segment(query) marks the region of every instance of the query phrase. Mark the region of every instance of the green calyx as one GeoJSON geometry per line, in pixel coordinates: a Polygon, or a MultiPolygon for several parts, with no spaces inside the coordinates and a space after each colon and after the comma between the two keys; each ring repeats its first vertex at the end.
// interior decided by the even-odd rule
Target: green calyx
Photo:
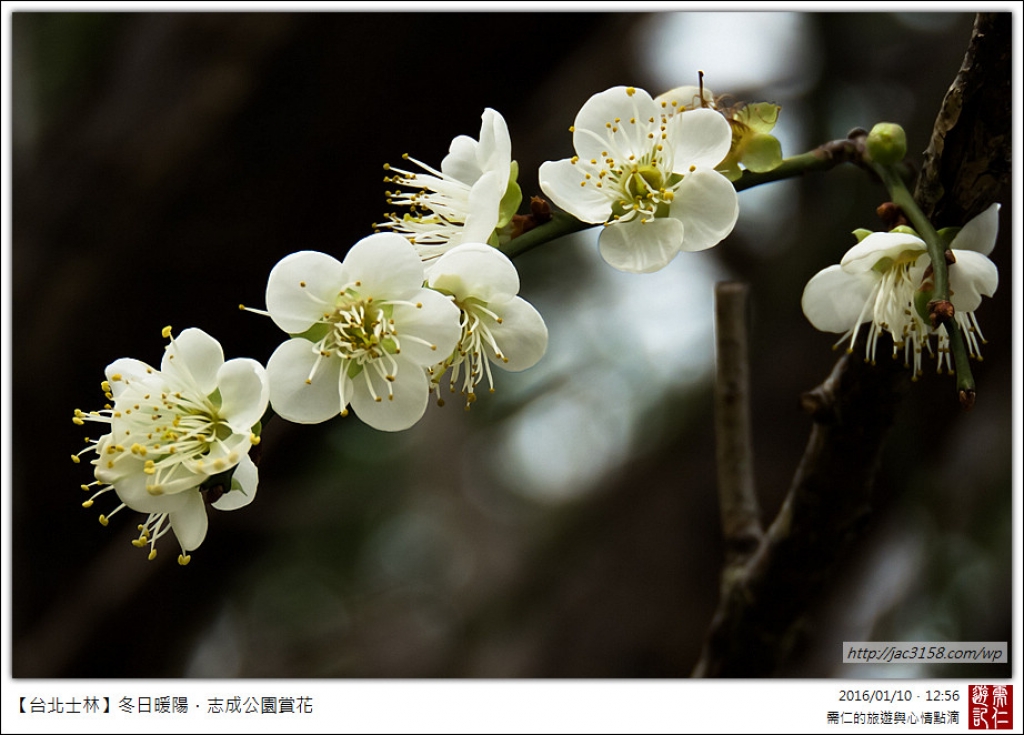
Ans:
{"type": "Polygon", "coordinates": [[[960,227],[947,227],[937,231],[937,233],[947,247],[949,247],[962,228],[960,227]]]}
{"type": "Polygon", "coordinates": [[[746,105],[738,109],[728,120],[732,129],[732,143],[729,155],[715,168],[731,181],[737,180],[742,174],[743,168],[756,173],[768,172],[779,166],[783,160],[780,142],[771,133],[777,122],[781,108],[773,103],[761,102],[746,105]]]}
{"type": "Polygon", "coordinates": [[[917,290],[914,295],[914,306],[919,316],[927,322],[930,322],[929,305],[934,296],[934,292],[932,288],[926,286],[926,284],[922,284],[922,287],[917,290]]]}

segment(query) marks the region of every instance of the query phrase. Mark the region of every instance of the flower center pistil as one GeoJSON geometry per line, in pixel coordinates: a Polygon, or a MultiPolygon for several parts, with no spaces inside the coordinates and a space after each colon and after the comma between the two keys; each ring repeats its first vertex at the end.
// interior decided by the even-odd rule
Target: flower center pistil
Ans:
{"type": "Polygon", "coordinates": [[[865,360],[875,365],[878,339],[884,332],[889,332],[893,340],[893,359],[897,358],[900,349],[904,349],[904,362],[908,368],[913,359],[914,379],[923,373],[921,369],[923,346],[932,351],[928,336],[930,330],[914,307],[914,297],[917,286],[910,272],[921,252],[914,252],[884,264],[880,270],[881,276],[859,317],[857,326],[852,330],[848,351],[851,351],[862,323],[871,315],[871,322],[867,339],[865,360]]]}
{"type": "MultiPolygon", "coordinates": [[[[155,391],[149,386],[136,387],[134,383],[122,393],[114,406],[87,414],[75,410],[76,423],[88,420],[110,424],[112,428],[109,442],[93,442],[92,447],[99,455],[100,470],[114,471],[120,456],[129,454],[143,461],[143,472],[150,476],[145,489],[153,496],[189,488],[197,484],[192,476],[212,474],[230,469],[239,459],[238,452],[225,446],[225,441],[234,433],[217,411],[215,400],[219,400],[218,392],[209,397],[199,397],[184,389],[155,391]],[[188,473],[183,475],[179,469],[183,467],[188,473]]],[[[117,382],[123,378],[115,374],[111,379],[117,382]]],[[[104,381],[103,387],[108,390],[110,385],[104,381]]]]}
{"type": "MultiPolygon", "coordinates": [[[[618,221],[627,222],[637,218],[642,222],[661,216],[667,216],[669,207],[684,176],[673,173],[672,149],[668,141],[667,127],[671,116],[662,114],[659,120],[652,116],[645,121],[638,120],[637,113],[625,121],[621,117],[605,123],[603,136],[589,130],[582,131],[602,144],[601,156],[585,160],[575,156],[569,160],[583,170],[582,187],[593,186],[603,192],[611,200],[612,222],[618,221]],[[635,150],[634,143],[638,135],[644,134],[637,127],[647,127],[646,135],[648,150],[639,156],[628,151],[635,150]]],[[[690,172],[696,170],[694,166],[689,167],[690,172]]]]}
{"type": "MultiPolygon", "coordinates": [[[[321,317],[311,331],[311,349],[318,355],[305,382],[311,383],[326,358],[336,358],[345,361],[344,371],[351,380],[361,374],[373,399],[378,402],[383,401],[371,381],[371,370],[384,380],[388,391],[388,400],[394,400],[393,385],[400,365],[395,356],[400,354],[402,341],[412,341],[436,349],[436,345],[415,335],[403,334],[401,338],[394,317],[394,307],[399,304],[422,309],[422,303],[397,300],[378,300],[371,296],[362,296],[358,290],[361,282],[355,281],[340,290],[333,304],[320,302],[325,308],[321,317]]],[[[309,294],[310,298],[319,301],[315,296],[309,294]]],[[[347,408],[341,414],[347,416],[347,408]]]]}

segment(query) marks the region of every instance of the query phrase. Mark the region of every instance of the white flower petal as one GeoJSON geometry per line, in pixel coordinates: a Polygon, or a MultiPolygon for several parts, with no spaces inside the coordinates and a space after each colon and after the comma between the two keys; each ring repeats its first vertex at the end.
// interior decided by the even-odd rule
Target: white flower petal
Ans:
{"type": "Polygon", "coordinates": [[[290,334],[302,333],[320,319],[326,304],[332,304],[340,288],[346,284],[343,265],[334,258],[324,253],[312,251],[302,251],[288,255],[275,265],[269,276],[266,292],[267,310],[278,327],[290,334]]]}
{"type": "Polygon", "coordinates": [[[493,171],[489,171],[481,176],[471,189],[469,197],[469,208],[465,215],[465,220],[462,230],[456,238],[454,234],[449,244],[455,245],[472,241],[483,242],[487,241],[497,225],[500,211],[500,203],[508,183],[508,173],[503,178],[493,171]]]}
{"type": "Polygon", "coordinates": [[[1000,204],[995,203],[980,214],[969,221],[959,232],[951,244],[951,249],[974,251],[986,256],[990,254],[994,248],[998,233],[1000,204]]]}
{"type": "MultiPolygon", "coordinates": [[[[128,452],[123,452],[111,454],[108,449],[116,443],[112,440],[114,433],[103,436],[97,443],[96,452],[98,459],[94,460],[95,469],[94,474],[97,480],[106,484],[114,484],[125,477],[142,473],[143,465],[143,460],[135,455],[128,452]]],[[[116,431],[121,427],[115,427],[116,431]]]]}
{"type": "Polygon", "coordinates": [[[803,312],[814,327],[822,331],[837,333],[844,333],[856,326],[864,315],[864,321],[870,320],[871,313],[864,314],[864,307],[879,282],[879,276],[873,272],[854,274],[848,273],[838,265],[831,265],[813,276],[805,287],[801,300],[803,312]]]}
{"type": "Polygon", "coordinates": [[[204,501],[199,491],[185,495],[187,502],[179,509],[169,514],[169,521],[173,531],[179,543],[186,553],[199,547],[205,538],[208,526],[208,520],[204,501]]]}
{"type": "Polygon", "coordinates": [[[359,281],[357,289],[360,294],[369,295],[376,299],[409,299],[424,283],[423,265],[412,244],[405,238],[395,233],[377,233],[364,238],[351,247],[343,262],[347,281],[359,281]]]}
{"type": "Polygon", "coordinates": [[[491,323],[490,329],[507,362],[497,360],[492,358],[492,362],[506,370],[516,372],[532,367],[544,356],[548,342],[548,330],[540,314],[531,304],[518,296],[501,307],[501,323],[491,323]]]}
{"type": "Polygon", "coordinates": [[[194,385],[205,398],[217,388],[217,374],[224,362],[223,349],[217,340],[200,329],[191,328],[183,331],[167,345],[161,365],[161,372],[179,378],[187,385],[194,385]]]}
{"type": "Polygon", "coordinates": [[[482,169],[500,172],[504,169],[506,180],[510,174],[511,160],[511,140],[506,121],[498,112],[490,108],[486,108],[482,115],[482,121],[477,155],[482,169]]]}
{"type": "Polygon", "coordinates": [[[506,300],[518,293],[520,285],[518,273],[510,259],[494,247],[481,243],[466,243],[445,253],[432,267],[427,281],[430,287],[454,295],[458,301],[472,296],[486,303],[496,299],[506,300]]]}
{"type": "Polygon", "coordinates": [[[675,172],[686,174],[691,165],[701,168],[714,168],[729,154],[732,138],[731,126],[721,114],[714,110],[700,108],[675,115],[667,124],[667,142],[672,148],[675,172]]]}
{"type": "Polygon", "coordinates": [[[275,412],[285,419],[297,423],[309,424],[322,422],[340,414],[344,406],[340,404],[338,390],[341,360],[333,357],[321,357],[315,350],[313,343],[296,337],[280,345],[268,361],[267,368],[270,401],[275,412]],[[320,364],[313,370],[318,360],[320,364]],[[312,379],[306,383],[312,373],[312,379]]]}
{"type": "Polygon", "coordinates": [[[382,431],[401,431],[409,428],[419,421],[425,411],[428,400],[429,382],[424,368],[409,361],[399,358],[394,382],[385,381],[373,368],[366,368],[352,379],[354,389],[351,401],[352,408],[361,420],[370,426],[382,431]],[[372,391],[367,385],[367,379],[372,384],[372,391]]]}
{"type": "MultiPolygon", "coordinates": [[[[192,490],[213,474],[231,468],[226,465],[219,469],[205,463],[205,468],[198,468],[197,463],[192,461],[187,461],[181,464],[175,465],[170,472],[164,472],[160,475],[159,486],[164,496],[181,493],[192,490]]],[[[155,477],[150,480],[155,482],[155,477]]]]}
{"type": "Polygon", "coordinates": [[[642,89],[617,86],[593,95],[581,108],[574,121],[573,140],[574,148],[579,157],[585,160],[595,159],[600,161],[610,153],[617,159],[625,161],[631,154],[639,158],[651,148],[647,134],[651,128],[650,117],[660,120],[659,109],[646,91],[642,89]]]}
{"type": "Polygon", "coordinates": [[[918,257],[926,251],[925,243],[918,237],[906,233],[876,232],[869,235],[851,248],[842,258],[841,265],[845,271],[852,274],[861,273],[871,270],[883,259],[888,258],[895,261],[901,257],[918,257]]]}
{"type": "Polygon", "coordinates": [[[668,218],[650,220],[644,223],[638,220],[613,224],[605,227],[600,235],[599,244],[600,253],[607,263],[618,270],[633,273],[650,273],[661,269],[677,255],[683,242],[684,226],[679,220],[668,218]]]}
{"type": "Polygon", "coordinates": [[[474,184],[486,172],[494,172],[501,181],[503,195],[510,174],[511,154],[511,142],[506,122],[502,116],[492,109],[488,108],[483,112],[479,142],[467,136],[459,136],[453,140],[447,156],[442,160],[441,169],[442,173],[469,185],[474,184]]]}
{"type": "Polygon", "coordinates": [[[254,499],[258,484],[258,469],[247,453],[236,467],[232,477],[233,481],[237,481],[241,487],[224,493],[212,506],[218,510],[225,511],[234,510],[250,504],[254,499]]]}
{"type": "Polygon", "coordinates": [[[441,168],[442,173],[468,185],[472,185],[481,175],[482,171],[477,156],[478,142],[467,135],[460,135],[453,140],[449,148],[449,152],[442,161],[441,168]]]}
{"type": "Polygon", "coordinates": [[[422,289],[415,297],[415,303],[422,304],[418,309],[415,305],[396,304],[392,314],[398,333],[402,358],[423,367],[433,365],[453,351],[460,337],[459,310],[450,299],[437,291],[422,289]]]}
{"type": "Polygon", "coordinates": [[[999,279],[998,268],[985,254],[971,250],[957,250],[953,252],[957,261],[948,268],[951,296],[951,302],[957,312],[968,312],[976,310],[981,304],[982,296],[992,297],[997,290],[999,279]]]}
{"type": "Polygon", "coordinates": [[[237,432],[249,432],[265,413],[269,397],[269,386],[264,367],[254,360],[246,358],[236,358],[226,362],[219,371],[217,378],[221,399],[219,412],[237,432]]]}
{"type": "Polygon", "coordinates": [[[245,429],[245,433],[234,433],[220,441],[211,444],[205,455],[194,461],[185,462],[183,468],[193,475],[186,482],[183,474],[181,484],[169,484],[165,481],[162,485],[168,492],[188,489],[196,477],[200,478],[199,482],[205,481],[206,477],[215,475],[228,470],[235,466],[241,457],[245,456],[251,447],[251,442],[249,438],[249,429],[245,429]]]}
{"type": "Polygon", "coordinates": [[[153,379],[154,369],[145,363],[133,358],[119,358],[106,367],[105,372],[106,379],[110,386],[110,390],[115,400],[135,381],[146,382],[153,379]]]}
{"type": "MultiPolygon", "coordinates": [[[[685,237],[681,246],[682,250],[692,252],[706,249],[715,245],[732,232],[738,217],[738,197],[731,183],[721,174],[712,170],[700,170],[687,174],[676,190],[675,197],[670,208],[670,216],[683,222],[685,237]]],[[[702,111],[691,111],[684,115],[695,114],[702,111]]]]}
{"type": "MultiPolygon", "coordinates": [[[[677,111],[681,109],[693,109],[701,107],[701,92],[699,87],[695,85],[683,85],[657,96],[654,101],[661,109],[669,111],[677,111]],[[664,101],[665,106],[661,106],[664,101]]],[[[710,89],[703,87],[703,99],[707,105],[714,106],[714,96],[710,89]]]]}
{"type": "Polygon", "coordinates": [[[579,164],[573,164],[570,159],[542,163],[539,170],[539,183],[546,196],[560,208],[581,221],[591,223],[602,223],[607,221],[612,213],[610,196],[590,183],[582,186],[585,172],[579,164]]]}
{"type": "Polygon", "coordinates": [[[190,487],[178,492],[153,495],[147,491],[146,486],[150,476],[140,472],[124,477],[115,484],[115,491],[119,498],[131,509],[143,513],[168,513],[178,510],[185,504],[192,489],[197,487],[206,478],[194,477],[194,483],[190,487]]]}

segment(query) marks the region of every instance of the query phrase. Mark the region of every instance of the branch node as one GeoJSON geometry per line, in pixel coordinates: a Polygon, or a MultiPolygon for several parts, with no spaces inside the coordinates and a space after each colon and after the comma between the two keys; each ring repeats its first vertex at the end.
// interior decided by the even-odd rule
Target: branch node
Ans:
{"type": "Polygon", "coordinates": [[[928,311],[931,327],[936,329],[939,325],[948,323],[954,318],[955,310],[951,302],[947,300],[933,300],[928,303],[928,311]]]}

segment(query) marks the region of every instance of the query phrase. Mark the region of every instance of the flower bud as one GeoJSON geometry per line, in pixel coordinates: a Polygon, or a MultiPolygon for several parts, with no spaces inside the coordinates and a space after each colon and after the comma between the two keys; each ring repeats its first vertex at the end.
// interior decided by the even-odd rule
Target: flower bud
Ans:
{"type": "Polygon", "coordinates": [[[906,136],[902,127],[894,123],[878,123],[872,129],[868,135],[866,142],[867,151],[872,160],[881,165],[893,165],[900,162],[906,154],[906,136]]]}

